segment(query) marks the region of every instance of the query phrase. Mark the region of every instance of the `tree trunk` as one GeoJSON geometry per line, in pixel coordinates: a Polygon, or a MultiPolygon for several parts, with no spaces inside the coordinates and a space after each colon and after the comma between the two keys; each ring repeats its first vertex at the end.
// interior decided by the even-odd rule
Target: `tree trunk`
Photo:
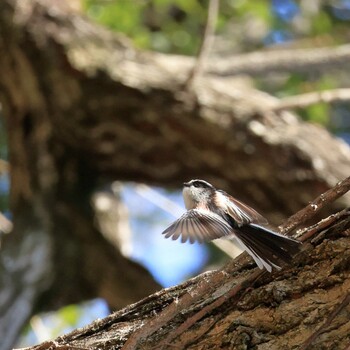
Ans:
{"type": "MultiPolygon", "coordinates": [[[[0,4],[0,96],[7,129],[11,168],[11,206],[14,216],[14,231],[4,239],[0,261],[0,280],[2,293],[0,297],[0,339],[4,339],[2,350],[10,347],[27,318],[36,310],[50,309],[93,297],[104,297],[112,308],[118,308],[152,293],[159,287],[145,269],[123,257],[115,247],[104,239],[94,225],[94,216],[89,204],[91,196],[97,185],[114,179],[145,182],[165,186],[179,186],[185,178],[204,177],[254,206],[275,223],[302,207],[318,194],[348,175],[350,168],[350,152],[347,146],[320,127],[302,122],[290,112],[273,112],[277,99],[255,90],[233,85],[219,77],[203,77],[191,92],[182,88],[193,59],[135,50],[126,39],[94,25],[77,13],[67,11],[62,5],[63,1],[34,1],[4,0],[0,4]]],[[[223,282],[217,294],[237,283],[226,279],[226,273],[216,272],[211,275],[223,282]]],[[[182,288],[159,305],[161,309],[186,290],[182,288]]],[[[243,339],[250,335],[243,320],[240,326],[243,339]]],[[[185,312],[186,317],[205,304],[198,303],[185,312]]],[[[311,266],[310,273],[316,281],[318,274],[317,266],[311,266]]],[[[347,240],[343,237],[336,248],[340,253],[347,240]]],[[[264,275],[262,282],[265,287],[274,282],[264,275]]],[[[302,273],[301,268],[294,267],[290,273],[302,273]]],[[[224,320],[227,304],[219,315],[224,320]]],[[[342,204],[349,204],[349,199],[344,198],[342,204]]],[[[307,271],[307,258],[302,264],[307,271]]],[[[346,259],[345,253],[338,258],[346,259]]]]}

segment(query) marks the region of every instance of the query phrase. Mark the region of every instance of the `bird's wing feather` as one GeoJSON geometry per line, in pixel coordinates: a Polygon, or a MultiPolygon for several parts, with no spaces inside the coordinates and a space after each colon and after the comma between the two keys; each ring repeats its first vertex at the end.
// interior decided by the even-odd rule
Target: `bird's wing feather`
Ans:
{"type": "Polygon", "coordinates": [[[256,211],[252,208],[229,195],[223,191],[218,190],[216,198],[217,205],[222,208],[226,208],[226,213],[231,216],[236,223],[240,226],[251,223],[261,224],[264,225],[268,223],[266,219],[256,211]]]}
{"type": "Polygon", "coordinates": [[[162,233],[167,238],[171,237],[174,240],[178,239],[181,235],[181,242],[183,243],[189,240],[192,244],[196,241],[201,242],[207,241],[222,237],[231,235],[233,232],[231,227],[217,214],[206,211],[196,209],[192,209],[183,214],[180,218],[173,223],[162,233]]]}

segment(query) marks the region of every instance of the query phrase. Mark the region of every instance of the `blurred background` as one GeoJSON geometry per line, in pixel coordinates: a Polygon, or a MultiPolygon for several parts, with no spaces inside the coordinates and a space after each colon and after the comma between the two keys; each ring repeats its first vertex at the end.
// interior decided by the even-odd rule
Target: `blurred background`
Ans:
{"type": "MultiPolygon", "coordinates": [[[[180,182],[177,191],[131,183],[115,182],[96,191],[92,199],[96,214],[96,225],[108,225],[102,229],[108,239],[113,239],[114,225],[123,225],[119,246],[122,254],[144,265],[163,287],[173,286],[203,271],[221,266],[230,257],[215,245],[183,244],[164,239],[161,232],[184,211],[180,182]],[[119,220],[113,222],[113,216],[105,220],[113,212],[119,220]]],[[[305,0],[301,1],[285,0],[221,0],[215,39],[211,55],[223,57],[245,52],[260,50],[279,50],[283,48],[313,48],[345,44],[350,40],[350,0],[305,0]]],[[[114,31],[124,33],[138,48],[176,54],[195,56],[201,43],[208,10],[208,1],[200,0],[86,0],[76,2],[77,9],[94,21],[114,31]]],[[[108,315],[109,310],[104,300],[97,299],[81,304],[67,306],[56,312],[42,313],[32,317],[18,343],[18,347],[28,346],[57,336],[69,330],[86,324],[97,318],[108,315]]],[[[306,80],[304,74],[275,74],[252,79],[254,86],[277,97],[282,97],[317,91],[347,87],[350,75],[332,70],[331,74],[309,74],[306,80]]],[[[350,141],[350,107],[348,102],[331,104],[319,103],[302,109],[299,114],[303,119],[322,125],[346,141],[350,141]]],[[[0,210],[8,220],[12,219],[9,207],[9,176],[5,171],[0,174],[0,210]]],[[[7,137],[3,123],[0,118],[0,160],[8,160],[7,137]]]]}

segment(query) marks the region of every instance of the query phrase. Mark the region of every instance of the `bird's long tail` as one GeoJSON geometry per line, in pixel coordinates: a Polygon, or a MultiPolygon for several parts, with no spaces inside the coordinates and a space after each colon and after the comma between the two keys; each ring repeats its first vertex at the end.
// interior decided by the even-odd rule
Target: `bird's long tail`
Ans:
{"type": "Polygon", "coordinates": [[[260,269],[266,268],[270,272],[272,271],[272,267],[279,269],[281,268],[281,262],[290,263],[294,255],[299,252],[301,246],[301,242],[280,234],[258,225],[250,224],[241,227],[235,230],[235,236],[242,247],[245,250],[251,255],[260,269]]]}

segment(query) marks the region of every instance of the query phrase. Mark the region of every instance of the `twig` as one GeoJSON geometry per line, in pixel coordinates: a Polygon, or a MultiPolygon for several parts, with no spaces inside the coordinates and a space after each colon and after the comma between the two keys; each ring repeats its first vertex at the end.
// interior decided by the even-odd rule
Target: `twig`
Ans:
{"type": "Polygon", "coordinates": [[[343,195],[350,190],[350,177],[349,177],[339,182],[336,186],[335,186],[322,194],[304,208],[292,216],[282,224],[279,228],[281,233],[287,234],[316,215],[323,207],[331,203],[343,195]]]}
{"type": "Polygon", "coordinates": [[[350,292],[348,292],[342,301],[336,306],[335,307],[328,317],[324,324],[320,326],[320,328],[313,333],[301,346],[298,350],[305,350],[309,348],[309,347],[324,330],[330,325],[333,320],[341,311],[344,308],[349,304],[350,300],[350,292]]]}
{"type": "Polygon", "coordinates": [[[206,72],[208,74],[222,75],[226,77],[241,74],[248,74],[254,76],[263,75],[265,76],[270,73],[288,73],[295,72],[308,73],[318,71],[323,71],[328,70],[333,67],[338,69],[342,68],[349,67],[350,63],[350,44],[335,47],[296,49],[291,49],[268,51],[267,50],[233,56],[229,59],[225,58],[216,60],[215,62],[211,62],[206,72]]]}
{"type": "Polygon", "coordinates": [[[304,242],[305,241],[313,236],[317,233],[329,227],[339,220],[341,218],[345,216],[349,216],[350,214],[349,209],[345,209],[337,213],[331,215],[312,226],[302,230],[303,231],[299,232],[298,237],[300,236],[300,240],[304,242]]]}
{"type": "Polygon", "coordinates": [[[272,110],[277,111],[289,109],[299,108],[303,108],[308,106],[322,102],[325,103],[332,103],[339,102],[350,101],[350,88],[342,88],[338,89],[324,91],[314,92],[293,96],[282,98],[276,105],[272,107],[272,110]]]}
{"type": "Polygon", "coordinates": [[[191,71],[185,84],[188,89],[201,74],[202,74],[204,66],[205,61],[211,49],[212,45],[214,41],[214,35],[217,17],[218,16],[219,0],[210,0],[208,10],[207,20],[202,40],[197,57],[196,61],[191,71]]]}

